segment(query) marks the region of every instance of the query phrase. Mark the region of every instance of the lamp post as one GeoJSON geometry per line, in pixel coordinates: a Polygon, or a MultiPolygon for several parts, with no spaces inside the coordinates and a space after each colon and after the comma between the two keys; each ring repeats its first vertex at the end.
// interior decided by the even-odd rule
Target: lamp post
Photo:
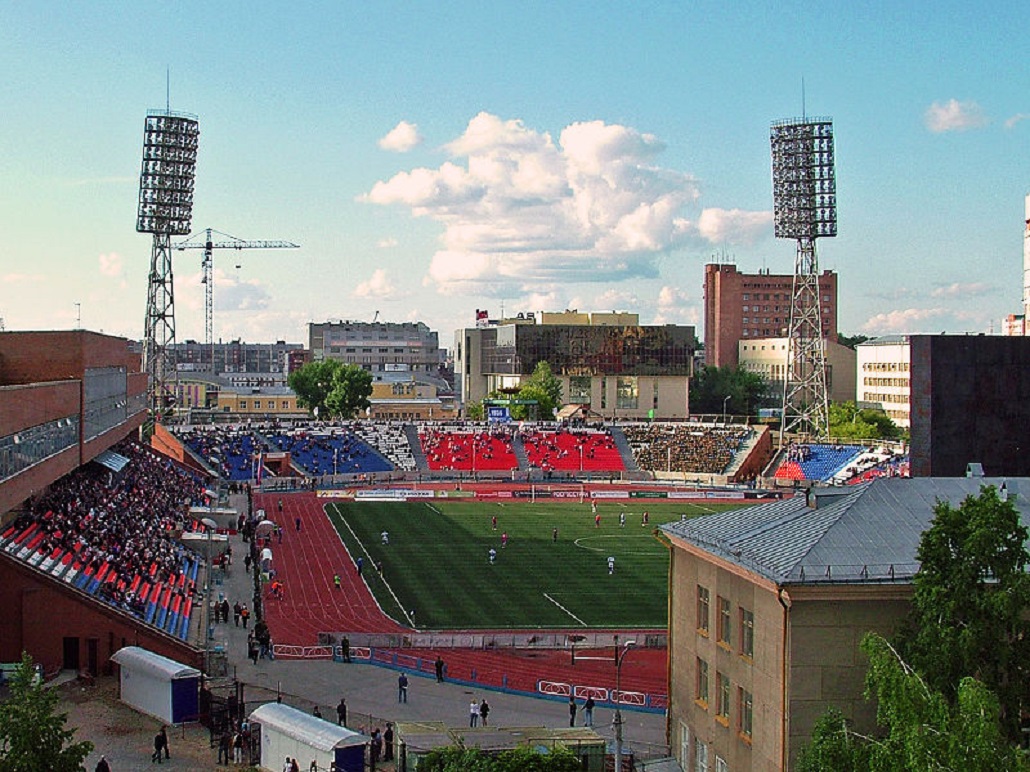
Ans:
{"type": "MultiPolygon", "coordinates": [[[[209,516],[200,520],[207,530],[207,548],[206,552],[207,562],[205,577],[204,600],[204,610],[205,614],[203,631],[204,641],[204,667],[205,675],[210,675],[210,649],[211,633],[210,629],[211,601],[210,591],[212,584],[212,538],[217,526],[216,521],[209,516]]],[[[209,513],[213,505],[209,497],[209,513]]]]}
{"type": "Polygon", "coordinates": [[[629,650],[636,645],[636,640],[626,640],[620,653],[616,635],[616,648],[615,652],[616,670],[616,688],[614,697],[616,706],[613,722],[615,737],[615,751],[614,755],[615,767],[615,772],[622,772],[622,735],[623,721],[620,708],[621,698],[621,667],[624,659],[629,650]]]}
{"type": "Polygon", "coordinates": [[[723,425],[726,425],[727,419],[727,405],[730,399],[731,399],[731,395],[727,395],[724,399],[723,404],[723,425]]]}

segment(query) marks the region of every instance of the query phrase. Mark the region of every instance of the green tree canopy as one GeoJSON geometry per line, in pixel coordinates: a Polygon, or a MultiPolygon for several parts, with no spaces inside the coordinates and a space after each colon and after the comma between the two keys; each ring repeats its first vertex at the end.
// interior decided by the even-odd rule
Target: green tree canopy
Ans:
{"type": "Polygon", "coordinates": [[[994,486],[983,486],[978,496],[967,496],[957,508],[942,500],[935,505],[933,522],[922,538],[917,554],[921,566],[915,580],[912,615],[898,637],[900,651],[937,691],[953,703],[962,698],[957,689],[964,677],[975,677],[999,697],[1003,729],[1012,742],[1018,741],[1021,710],[1030,705],[1030,589],[1026,543],[1028,533],[1013,502],[1002,498],[994,486]]]}
{"type": "Polygon", "coordinates": [[[725,405],[727,413],[733,415],[743,415],[755,413],[759,407],[765,406],[765,401],[771,396],[768,382],[762,375],[740,368],[705,366],[700,369],[691,380],[689,398],[691,413],[712,413],[721,414],[725,405]]]}
{"type": "Polygon", "coordinates": [[[829,436],[839,439],[859,439],[863,440],[898,439],[902,436],[902,430],[882,410],[866,409],[859,409],[853,401],[830,403],[829,408],[829,436]]]}
{"type": "Polygon", "coordinates": [[[322,418],[350,419],[359,411],[370,406],[368,399],[372,392],[372,374],[357,365],[345,364],[337,360],[326,360],[308,363],[288,376],[288,385],[297,394],[299,404],[317,413],[322,418]]]}
{"type": "Polygon", "coordinates": [[[419,772],[579,772],[582,768],[581,763],[572,752],[561,746],[554,747],[546,753],[540,753],[532,749],[523,747],[502,752],[496,755],[488,754],[477,748],[467,748],[459,746],[450,746],[446,748],[432,750],[419,764],[419,772]]]}
{"type": "Polygon", "coordinates": [[[962,770],[966,772],[994,772],[998,770],[1029,770],[1030,766],[1001,729],[998,698],[982,683],[968,676],[955,684],[956,701],[951,702],[940,692],[933,689],[899,657],[894,648],[881,636],[871,633],[864,636],[861,647],[871,661],[866,684],[866,697],[877,701],[877,721],[884,731],[873,738],[853,732],[838,711],[828,712],[817,724],[810,744],[801,751],[796,769],[800,772],[921,772],[928,770],[962,770]]]}
{"type": "Polygon", "coordinates": [[[35,667],[28,653],[23,653],[21,663],[12,680],[8,699],[0,705],[0,768],[7,772],[81,772],[85,759],[93,749],[93,744],[87,741],[72,743],[75,730],[65,728],[68,715],[55,713],[59,697],[58,692],[37,681],[35,667]]]}
{"type": "Polygon", "coordinates": [[[838,332],[838,336],[837,337],[838,343],[849,348],[854,349],[858,345],[871,339],[867,335],[857,334],[853,336],[848,336],[838,332]]]}

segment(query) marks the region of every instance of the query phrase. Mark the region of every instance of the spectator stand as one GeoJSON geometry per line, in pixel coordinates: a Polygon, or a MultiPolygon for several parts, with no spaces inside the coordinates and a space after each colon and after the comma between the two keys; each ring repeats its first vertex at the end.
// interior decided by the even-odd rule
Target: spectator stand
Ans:
{"type": "Polygon", "coordinates": [[[199,556],[178,543],[175,536],[187,520],[188,507],[202,499],[204,486],[194,475],[135,443],[125,442],[114,449],[131,461],[117,475],[97,464],[87,464],[59,480],[30,502],[28,508],[0,536],[0,548],[5,554],[85,594],[185,640],[189,632],[189,622],[194,604],[199,556]]]}

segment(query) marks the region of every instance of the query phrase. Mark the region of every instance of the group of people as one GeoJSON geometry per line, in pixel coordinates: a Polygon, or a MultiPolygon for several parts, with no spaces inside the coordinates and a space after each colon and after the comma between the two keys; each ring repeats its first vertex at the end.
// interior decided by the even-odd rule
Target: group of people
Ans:
{"type": "Polygon", "coordinates": [[[614,439],[608,431],[580,431],[559,427],[556,431],[546,432],[536,429],[519,432],[518,438],[523,443],[530,465],[543,470],[578,471],[582,463],[587,468],[597,468],[593,462],[599,450],[606,456],[617,450],[614,439]]]}
{"type": "Polygon", "coordinates": [[[480,701],[473,698],[469,706],[469,724],[470,728],[475,728],[480,721],[484,727],[488,726],[488,719],[491,708],[485,698],[480,701]]]}
{"type": "Polygon", "coordinates": [[[224,765],[249,763],[249,750],[251,742],[251,734],[248,720],[244,718],[240,720],[234,720],[224,729],[219,738],[218,755],[218,765],[224,765]]]}
{"type": "Polygon", "coordinates": [[[200,527],[189,517],[189,508],[204,501],[204,487],[201,480],[135,442],[124,441],[112,449],[130,460],[118,474],[97,465],[87,464],[66,475],[30,501],[29,508],[15,522],[16,527],[24,528],[35,522],[43,536],[36,548],[38,552],[51,553],[58,549],[74,554],[83,571],[91,568],[94,575],[106,564],[108,569],[98,595],[109,603],[140,617],[146,613],[145,601],[131,586],[138,575],[151,584],[159,583],[174,587],[173,593],[192,598],[195,591],[194,583],[183,576],[186,564],[197,557],[175,539],[177,531],[200,527]]]}
{"type": "Polygon", "coordinates": [[[702,474],[722,474],[731,463],[744,442],[752,435],[752,429],[742,427],[716,427],[689,423],[675,425],[663,424],[629,425],[622,427],[639,467],[644,470],[702,474]]]}
{"type": "Polygon", "coordinates": [[[518,468],[518,461],[514,453],[512,436],[506,431],[498,429],[491,431],[463,432],[447,432],[435,430],[428,430],[420,436],[421,445],[431,469],[456,470],[497,469],[511,469],[518,468]]]}

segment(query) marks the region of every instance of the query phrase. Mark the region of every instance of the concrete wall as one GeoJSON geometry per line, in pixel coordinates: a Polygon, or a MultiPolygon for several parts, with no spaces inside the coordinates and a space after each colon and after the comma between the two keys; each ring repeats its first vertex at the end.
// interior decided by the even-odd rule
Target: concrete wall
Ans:
{"type": "Polygon", "coordinates": [[[139,357],[131,352],[127,339],[82,330],[72,331],[25,332],[7,332],[0,335],[0,385],[23,384],[70,379],[81,379],[86,369],[93,367],[124,366],[129,372],[140,372],[139,357]]]}
{"type": "Polygon", "coordinates": [[[803,745],[808,742],[814,724],[829,708],[835,707],[852,720],[857,731],[870,733],[875,727],[875,704],[865,700],[863,694],[869,661],[859,647],[862,637],[871,630],[890,638],[910,610],[911,586],[818,586],[787,588],[793,601],[790,613],[790,645],[789,730],[788,748],[792,764],[803,745]]]}

